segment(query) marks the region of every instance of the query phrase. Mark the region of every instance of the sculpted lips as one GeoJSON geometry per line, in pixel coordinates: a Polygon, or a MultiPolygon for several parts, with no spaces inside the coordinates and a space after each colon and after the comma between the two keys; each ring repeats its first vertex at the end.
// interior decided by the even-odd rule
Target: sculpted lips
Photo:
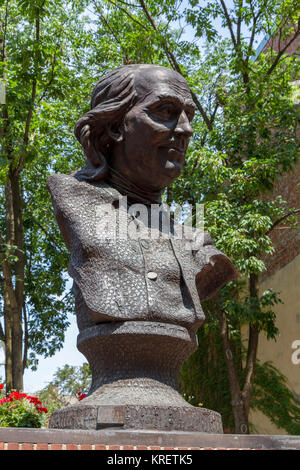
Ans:
{"type": "Polygon", "coordinates": [[[177,153],[183,156],[185,156],[185,152],[184,150],[174,146],[170,146],[172,147],[168,147],[170,151],[176,152],[177,153]]]}
{"type": "Polygon", "coordinates": [[[173,170],[177,173],[180,173],[184,164],[186,151],[187,147],[187,143],[184,141],[180,142],[171,142],[167,145],[162,147],[162,149],[167,151],[167,156],[166,160],[163,164],[164,168],[169,170],[173,170]]]}
{"type": "Polygon", "coordinates": [[[183,165],[184,165],[186,149],[187,145],[182,145],[171,143],[171,144],[161,147],[163,151],[167,151],[167,154],[162,164],[164,168],[172,172],[173,175],[176,176],[180,174],[182,170],[183,165]]]}
{"type": "Polygon", "coordinates": [[[174,140],[163,146],[162,147],[170,150],[177,153],[183,155],[184,157],[187,149],[188,143],[189,142],[185,139],[180,140],[182,141],[178,141],[174,140]]]}

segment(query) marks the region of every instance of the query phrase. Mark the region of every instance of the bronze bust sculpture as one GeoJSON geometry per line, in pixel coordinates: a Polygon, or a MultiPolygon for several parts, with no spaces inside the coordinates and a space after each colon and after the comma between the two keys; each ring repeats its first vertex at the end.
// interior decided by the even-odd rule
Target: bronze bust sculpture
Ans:
{"type": "Polygon", "coordinates": [[[92,93],[91,108],[76,124],[75,133],[87,157],[86,166],[71,175],[51,175],[48,181],[56,218],[70,254],[69,272],[74,281],[73,288],[79,333],[77,345],[90,362],[93,376],[92,386],[87,398],[77,406],[54,413],[49,424],[53,427],[100,428],[118,424],[124,427],[194,430],[221,432],[220,421],[216,413],[192,407],[178,394],[176,380],[181,363],[197,348],[196,329],[205,321],[200,301],[209,298],[221,287],[236,277],[236,271],[230,260],[215,248],[209,234],[195,230],[192,249],[187,248],[186,240],[176,236],[179,226],[171,222],[167,236],[162,236],[162,224],[158,223],[155,237],[146,236],[153,227],[151,211],[156,204],[164,219],[166,213],[161,202],[162,191],[181,173],[189,140],[193,132],[190,123],[194,114],[194,105],[188,85],[181,75],[167,68],[153,65],[127,65],[112,71],[100,79],[92,93]],[[133,238],[120,236],[121,224],[128,226],[133,223],[144,234],[133,238]],[[108,231],[98,230],[105,214],[108,231]],[[139,219],[139,208],[142,204],[146,209],[146,217],[139,219]],[[160,417],[153,418],[153,409],[159,410],[160,417]],[[207,420],[198,418],[209,412],[207,420]]]}

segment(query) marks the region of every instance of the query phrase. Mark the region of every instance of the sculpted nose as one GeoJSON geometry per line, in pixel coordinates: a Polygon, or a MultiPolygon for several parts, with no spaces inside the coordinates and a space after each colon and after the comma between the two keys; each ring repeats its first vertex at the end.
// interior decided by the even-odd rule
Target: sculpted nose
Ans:
{"type": "Polygon", "coordinates": [[[181,115],[180,115],[176,125],[175,132],[182,135],[186,135],[187,137],[191,137],[193,134],[193,130],[190,124],[190,122],[185,112],[186,111],[182,111],[181,115]]]}

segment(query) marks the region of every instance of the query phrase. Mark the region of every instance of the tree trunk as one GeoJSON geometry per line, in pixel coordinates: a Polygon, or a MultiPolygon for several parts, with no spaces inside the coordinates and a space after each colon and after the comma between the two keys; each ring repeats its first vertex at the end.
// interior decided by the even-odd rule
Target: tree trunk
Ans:
{"type": "MultiPolygon", "coordinates": [[[[244,372],[244,382],[242,388],[239,382],[238,375],[230,341],[230,333],[225,314],[222,309],[219,302],[217,300],[217,306],[219,319],[220,331],[222,339],[225,359],[231,396],[231,402],[235,425],[235,433],[240,434],[249,434],[249,416],[252,390],[253,386],[257,356],[259,332],[258,323],[249,323],[249,332],[247,354],[246,362],[244,372]]],[[[251,273],[249,281],[249,294],[251,298],[257,298],[259,293],[258,288],[258,276],[251,273]]]]}
{"type": "Polygon", "coordinates": [[[225,360],[227,368],[227,373],[231,397],[231,403],[235,426],[235,434],[246,434],[249,432],[248,415],[245,411],[241,390],[236,369],[236,365],[234,359],[230,342],[230,336],[225,313],[222,310],[218,304],[218,312],[220,329],[220,333],[222,338],[225,360]]]}
{"type": "MultiPolygon", "coordinates": [[[[245,376],[243,389],[242,394],[245,411],[249,416],[251,396],[253,385],[257,356],[259,333],[258,323],[249,323],[249,333],[247,355],[245,370],[245,376]]],[[[259,293],[258,288],[258,276],[251,273],[249,281],[249,293],[251,298],[257,298],[259,293]]]]}
{"type": "Polygon", "coordinates": [[[22,215],[22,202],[19,177],[15,172],[10,171],[5,188],[6,204],[6,248],[3,263],[2,261],[3,275],[4,305],[5,325],[6,369],[6,384],[7,390],[15,389],[18,390],[23,390],[23,363],[22,344],[23,340],[22,319],[22,313],[24,298],[24,239],[22,215]],[[14,260],[10,259],[13,255],[14,260]]]}

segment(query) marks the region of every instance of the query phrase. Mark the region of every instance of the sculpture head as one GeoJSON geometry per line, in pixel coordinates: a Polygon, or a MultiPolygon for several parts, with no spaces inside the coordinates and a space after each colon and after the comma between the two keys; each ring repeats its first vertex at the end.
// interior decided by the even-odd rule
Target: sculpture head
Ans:
{"type": "Polygon", "coordinates": [[[85,180],[95,181],[105,179],[110,167],[119,172],[133,184],[154,191],[160,190],[169,185],[173,179],[179,176],[185,161],[185,155],[192,130],[190,123],[194,113],[194,106],[190,90],[186,81],[181,75],[171,69],[154,65],[129,65],[115,69],[100,79],[93,92],[91,102],[91,111],[85,114],[77,123],[75,127],[75,135],[83,147],[88,161],[85,180]]]}

